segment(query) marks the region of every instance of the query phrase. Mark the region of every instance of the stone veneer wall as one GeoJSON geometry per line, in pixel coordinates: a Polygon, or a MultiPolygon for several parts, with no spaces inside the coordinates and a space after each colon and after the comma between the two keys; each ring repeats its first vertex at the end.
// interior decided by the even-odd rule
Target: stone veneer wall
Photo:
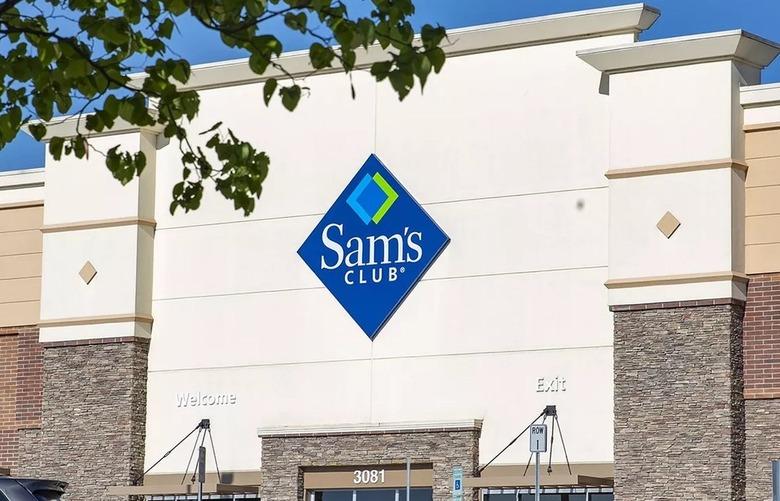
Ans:
{"type": "Polygon", "coordinates": [[[772,501],[771,459],[780,459],[780,399],[764,399],[760,400],[746,400],[746,501],[772,501]]]}
{"type": "MultiPolygon", "coordinates": [[[[452,467],[463,466],[465,477],[474,476],[478,465],[479,440],[481,427],[455,429],[449,428],[391,432],[343,433],[272,436],[262,438],[262,483],[260,495],[262,499],[277,501],[304,501],[304,472],[307,467],[350,466],[366,466],[386,464],[405,464],[407,456],[415,463],[433,463],[433,501],[448,501],[452,499],[451,483],[452,467]]],[[[476,499],[476,489],[472,496],[476,499]]]]}
{"type": "Polygon", "coordinates": [[[772,501],[771,461],[780,459],[780,273],[751,275],[748,290],[745,318],[744,337],[746,417],[746,497],[748,501],[772,501]]]}
{"type": "Polygon", "coordinates": [[[615,453],[615,501],[677,500],[736,501],[745,499],[745,434],[742,362],[742,320],[745,306],[735,301],[726,299],[655,305],[633,305],[629,307],[615,307],[614,371],[615,453]]]}
{"type": "Polygon", "coordinates": [[[145,431],[148,340],[133,338],[110,338],[106,339],[44,344],[44,395],[41,430],[37,433],[30,430],[20,431],[19,462],[22,474],[64,480],[70,484],[65,499],[81,501],[108,499],[104,491],[111,485],[126,485],[143,471],[145,431]]]}

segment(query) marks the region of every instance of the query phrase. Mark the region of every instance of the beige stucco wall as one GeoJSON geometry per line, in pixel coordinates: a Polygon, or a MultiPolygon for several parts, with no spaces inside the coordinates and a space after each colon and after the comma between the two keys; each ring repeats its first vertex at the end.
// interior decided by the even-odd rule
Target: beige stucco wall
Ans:
{"type": "Polygon", "coordinates": [[[41,231],[43,208],[42,203],[0,204],[0,327],[37,324],[39,317],[40,285],[41,278],[41,231]]]}
{"type": "Polygon", "coordinates": [[[746,180],[746,272],[750,274],[776,272],[780,271],[780,124],[771,128],[746,131],[746,156],[749,167],[746,180]]]}

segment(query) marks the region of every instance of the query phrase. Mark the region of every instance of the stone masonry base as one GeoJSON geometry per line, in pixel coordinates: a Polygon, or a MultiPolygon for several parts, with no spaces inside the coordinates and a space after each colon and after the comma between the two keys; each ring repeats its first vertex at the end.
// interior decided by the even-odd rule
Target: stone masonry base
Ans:
{"type": "Polygon", "coordinates": [[[19,470],[22,475],[56,479],[69,482],[66,499],[72,501],[93,501],[107,499],[105,489],[113,485],[129,485],[130,480],[142,472],[144,456],[148,341],[139,339],[133,341],[44,345],[44,397],[42,413],[42,426],[40,432],[22,431],[19,436],[19,470]]]}
{"type": "MultiPolygon", "coordinates": [[[[459,429],[437,429],[413,431],[317,434],[271,436],[262,438],[262,474],[261,499],[277,501],[304,501],[304,471],[309,467],[348,466],[365,466],[387,464],[405,464],[407,456],[415,463],[433,463],[433,501],[448,501],[452,499],[451,482],[453,466],[462,466],[465,476],[473,476],[478,465],[478,447],[481,428],[474,427],[459,429]]],[[[468,495],[463,499],[472,499],[468,495]]]]}
{"type": "Polygon", "coordinates": [[[746,421],[747,425],[746,438],[746,474],[747,478],[746,497],[747,501],[772,501],[771,461],[780,459],[780,399],[771,399],[769,400],[746,400],[746,421]]]}
{"type": "Polygon", "coordinates": [[[740,501],[745,500],[745,433],[742,367],[742,331],[743,305],[734,302],[726,304],[634,310],[615,310],[614,368],[615,456],[615,501],[681,500],[740,501]]]}

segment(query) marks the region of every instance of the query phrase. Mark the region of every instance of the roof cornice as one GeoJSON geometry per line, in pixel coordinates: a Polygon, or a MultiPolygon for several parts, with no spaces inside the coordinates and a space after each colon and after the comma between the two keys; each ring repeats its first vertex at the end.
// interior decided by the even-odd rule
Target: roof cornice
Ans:
{"type": "MultiPolygon", "coordinates": [[[[442,47],[449,57],[493,51],[615,34],[638,33],[649,28],[660,17],[660,11],[641,2],[623,6],[586,10],[449,30],[448,34],[449,42],[442,47]]],[[[263,75],[257,75],[249,68],[248,59],[232,60],[193,66],[190,79],[187,84],[181,86],[181,90],[201,90],[253,83],[286,76],[305,77],[315,72],[310,63],[308,50],[284,53],[277,61],[284,71],[271,66],[263,75]]],[[[47,132],[42,141],[47,141],[52,137],[72,137],[78,132],[79,116],[55,118],[47,123],[47,132]]],[[[358,53],[357,68],[362,69],[370,67],[373,63],[387,59],[386,51],[376,45],[358,53]]],[[[91,137],[139,131],[136,127],[119,118],[111,129],[100,133],[85,133],[91,137]]],[[[129,85],[138,87],[142,85],[145,73],[130,75],[131,81],[129,85]]],[[[317,75],[342,72],[343,68],[335,67],[317,71],[317,75]]],[[[153,132],[159,132],[161,127],[147,129],[153,132]]]]}
{"type": "Polygon", "coordinates": [[[740,101],[743,107],[748,108],[775,106],[780,104],[780,83],[768,84],[742,87],[740,90],[740,101]]]}
{"type": "MultiPolygon", "coordinates": [[[[650,27],[661,14],[658,10],[642,3],[621,6],[580,11],[449,30],[448,34],[449,42],[442,47],[449,57],[535,45],[615,34],[638,33],[650,27]]],[[[247,58],[193,66],[190,79],[183,89],[199,90],[258,82],[273,77],[284,77],[285,73],[271,66],[262,76],[250,71],[247,58]]],[[[277,61],[289,73],[296,77],[307,76],[314,71],[310,64],[308,50],[284,53],[277,61]]],[[[377,46],[372,46],[367,50],[358,52],[357,68],[366,68],[375,62],[387,59],[386,52],[377,46]]],[[[317,75],[344,71],[339,67],[317,71],[317,75]]],[[[135,85],[140,86],[145,74],[131,75],[135,85]]]]}
{"type": "Polygon", "coordinates": [[[24,169],[0,172],[0,190],[14,189],[36,187],[44,186],[44,168],[31,168],[29,169],[24,169]]]}
{"type": "Polygon", "coordinates": [[[431,432],[482,429],[482,419],[467,419],[469,420],[451,421],[392,422],[362,423],[351,423],[327,425],[299,426],[273,426],[257,428],[257,437],[293,437],[319,435],[335,435],[376,433],[431,432]]]}
{"type": "Polygon", "coordinates": [[[729,31],[663,39],[578,51],[577,55],[586,62],[598,70],[610,74],[715,61],[732,60],[758,68],[763,68],[770,64],[780,52],[780,45],[742,30],[729,31]]]}
{"type": "MultiPolygon", "coordinates": [[[[30,121],[30,125],[41,123],[47,126],[47,130],[45,135],[40,141],[47,142],[53,137],[72,137],[77,135],[80,130],[83,135],[90,137],[95,137],[121,134],[130,132],[149,131],[157,134],[163,130],[163,126],[159,124],[146,127],[140,127],[121,118],[117,118],[112,128],[99,132],[94,132],[86,130],[85,125],[86,118],[90,113],[86,113],[80,116],[78,115],[57,117],[48,122],[38,121],[30,121]]],[[[29,134],[28,126],[24,126],[23,130],[29,134]]]]}

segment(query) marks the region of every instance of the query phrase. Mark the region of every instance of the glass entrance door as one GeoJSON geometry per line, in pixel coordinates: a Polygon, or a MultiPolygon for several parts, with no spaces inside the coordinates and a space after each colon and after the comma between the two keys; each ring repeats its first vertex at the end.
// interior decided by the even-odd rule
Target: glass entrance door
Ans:
{"type": "MultiPolygon", "coordinates": [[[[323,490],[310,492],[308,497],[309,501],[407,501],[405,488],[399,489],[371,489],[341,490],[323,490]]],[[[413,488],[411,491],[410,501],[432,501],[432,488],[413,488]]]]}

